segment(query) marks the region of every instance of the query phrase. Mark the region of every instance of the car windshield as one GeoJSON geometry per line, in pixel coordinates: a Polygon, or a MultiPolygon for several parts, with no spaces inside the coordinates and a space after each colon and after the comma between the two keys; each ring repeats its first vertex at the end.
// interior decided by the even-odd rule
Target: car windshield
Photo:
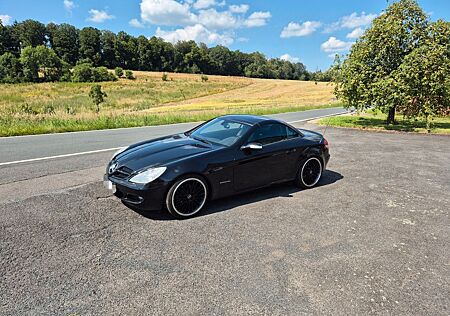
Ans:
{"type": "Polygon", "coordinates": [[[189,136],[195,139],[206,142],[213,143],[228,147],[233,145],[239,139],[249,130],[251,126],[247,124],[240,122],[233,121],[228,119],[221,118],[217,118],[201,126],[190,133],[189,132],[189,136]]]}

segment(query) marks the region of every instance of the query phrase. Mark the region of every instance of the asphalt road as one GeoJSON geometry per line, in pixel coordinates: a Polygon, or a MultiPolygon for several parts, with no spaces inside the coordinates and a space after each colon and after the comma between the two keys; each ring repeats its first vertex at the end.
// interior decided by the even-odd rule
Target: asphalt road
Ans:
{"type": "MultiPolygon", "coordinates": [[[[114,148],[123,147],[143,140],[186,131],[199,124],[197,123],[186,123],[184,124],[178,124],[137,128],[126,128],[110,130],[102,130],[85,132],[65,133],[30,136],[16,137],[6,137],[0,138],[0,166],[12,162],[47,157],[102,150],[113,151],[114,148]]],[[[347,112],[342,108],[330,108],[328,109],[322,109],[287,113],[272,115],[272,117],[286,121],[292,122],[296,122],[313,118],[318,117],[338,114],[347,112]]]]}
{"type": "MultiPolygon", "coordinates": [[[[99,180],[111,153],[105,152],[0,167],[0,315],[110,315],[234,315],[265,314],[269,315],[340,314],[449,315],[450,306],[450,222],[449,215],[450,195],[450,137],[391,133],[378,133],[328,128],[325,134],[330,143],[332,158],[318,188],[299,190],[288,184],[261,190],[216,202],[198,217],[184,221],[173,220],[164,212],[138,213],[125,207],[105,190],[99,180]]],[[[324,129],[310,124],[293,124],[321,131],[324,129]]]]}

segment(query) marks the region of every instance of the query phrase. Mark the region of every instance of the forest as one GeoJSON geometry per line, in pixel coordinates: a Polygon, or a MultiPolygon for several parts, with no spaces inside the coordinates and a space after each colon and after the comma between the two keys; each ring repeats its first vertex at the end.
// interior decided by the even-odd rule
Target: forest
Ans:
{"type": "Polygon", "coordinates": [[[202,43],[198,44],[193,41],[183,41],[173,44],[156,37],[148,38],[144,36],[134,37],[122,31],[116,34],[110,31],[87,27],[79,29],[69,24],[44,24],[38,21],[31,19],[5,26],[0,22],[0,82],[7,83],[53,81],[107,81],[114,78],[105,73],[104,67],[111,69],[118,67],[131,70],[170,72],[262,78],[298,80],[330,81],[331,79],[327,72],[309,72],[302,63],[294,63],[277,58],[269,59],[260,52],[245,53],[238,50],[233,51],[224,46],[209,47],[202,43]],[[90,71],[94,73],[91,80],[79,80],[80,76],[73,78],[73,69],[78,65],[84,65],[75,70],[80,72],[92,67],[90,71]]]}

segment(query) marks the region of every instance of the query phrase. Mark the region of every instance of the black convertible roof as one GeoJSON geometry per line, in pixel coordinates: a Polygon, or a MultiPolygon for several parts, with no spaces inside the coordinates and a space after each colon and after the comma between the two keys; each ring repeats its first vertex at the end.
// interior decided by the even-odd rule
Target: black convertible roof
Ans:
{"type": "Polygon", "coordinates": [[[262,116],[250,115],[225,115],[227,116],[223,116],[223,117],[234,121],[246,123],[252,125],[254,125],[264,121],[274,121],[273,119],[266,117],[262,116]]]}

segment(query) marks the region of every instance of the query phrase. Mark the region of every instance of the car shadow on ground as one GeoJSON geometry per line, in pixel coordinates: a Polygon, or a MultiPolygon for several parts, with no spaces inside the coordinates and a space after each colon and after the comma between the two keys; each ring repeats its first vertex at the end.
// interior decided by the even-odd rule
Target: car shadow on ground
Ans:
{"type": "MultiPolygon", "coordinates": [[[[293,194],[302,190],[303,189],[298,188],[291,183],[283,183],[260,189],[246,193],[239,194],[234,196],[213,201],[208,204],[204,210],[195,216],[196,218],[226,211],[241,206],[278,197],[292,197],[293,194]]],[[[167,210],[153,211],[145,211],[134,208],[124,204],[126,206],[146,218],[153,220],[159,220],[163,221],[168,220],[177,220],[169,214],[167,210]]],[[[326,169],[323,174],[321,179],[316,188],[332,184],[344,178],[340,173],[326,169]]]]}

